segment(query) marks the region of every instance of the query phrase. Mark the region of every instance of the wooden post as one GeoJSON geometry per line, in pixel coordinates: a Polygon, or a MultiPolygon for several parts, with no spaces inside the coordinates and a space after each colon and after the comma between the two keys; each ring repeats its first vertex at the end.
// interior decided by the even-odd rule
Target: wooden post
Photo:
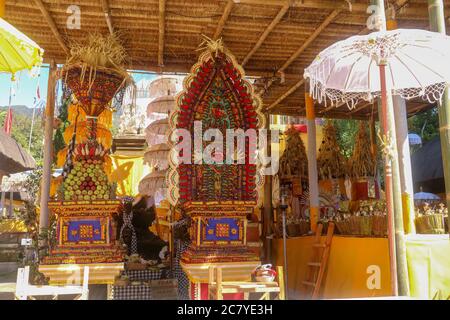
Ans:
{"type": "Polygon", "coordinates": [[[5,0],[0,0],[0,18],[3,18],[5,14],[5,0]]]}
{"type": "Polygon", "coordinates": [[[312,98],[308,92],[305,92],[305,98],[307,125],[307,143],[308,163],[308,167],[310,206],[310,218],[311,230],[315,233],[319,217],[319,199],[318,176],[317,167],[316,144],[316,126],[315,121],[314,102],[312,98]]]}
{"type": "MultiPolygon", "coordinates": [[[[272,257],[271,244],[271,236],[272,232],[271,228],[273,219],[272,194],[272,175],[265,175],[264,191],[263,210],[263,232],[265,259],[266,262],[270,263],[272,257]]],[[[271,155],[271,147],[270,124],[270,114],[266,112],[266,129],[268,134],[267,141],[268,139],[267,148],[267,155],[271,155]]]]}
{"type": "Polygon", "coordinates": [[[48,203],[50,191],[51,168],[53,155],[52,156],[53,148],[53,124],[54,112],[55,96],[56,74],[56,64],[53,59],[50,64],[49,73],[47,93],[47,99],[45,113],[44,143],[43,150],[44,154],[43,161],[43,172],[41,182],[40,212],[39,228],[41,234],[49,226],[49,214],[48,203]]]}
{"type": "MultiPolygon", "coordinates": [[[[408,135],[407,112],[405,99],[404,99],[397,95],[393,97],[393,106],[396,131],[397,147],[400,175],[401,196],[402,200],[403,218],[405,232],[415,234],[415,215],[413,197],[414,193],[413,188],[413,183],[411,165],[411,159],[408,135]]],[[[397,29],[397,21],[395,20],[395,16],[390,16],[386,22],[388,30],[392,30],[397,29]]]]}
{"type": "MultiPolygon", "coordinates": [[[[439,103],[438,111],[440,131],[440,137],[443,166],[446,194],[446,200],[447,208],[450,208],[450,97],[449,88],[447,87],[442,98],[442,103],[439,103]]],[[[428,0],[428,5],[430,24],[431,30],[437,32],[445,34],[446,30],[443,0],[428,0]]],[[[450,228],[450,218],[448,224],[450,228]]]]}
{"type": "Polygon", "coordinates": [[[5,190],[3,190],[3,187],[1,183],[2,182],[0,179],[1,196],[1,212],[0,217],[6,217],[5,198],[6,196],[5,190]]]}
{"type": "Polygon", "coordinates": [[[14,200],[14,192],[12,188],[13,187],[10,187],[9,194],[9,201],[8,216],[9,218],[13,218],[14,200]]]}
{"type": "MultiPolygon", "coordinates": [[[[394,116],[393,103],[390,88],[387,88],[385,62],[379,64],[380,71],[381,91],[383,92],[381,102],[381,116],[380,118],[385,136],[391,137],[391,147],[393,151],[390,157],[386,157],[385,175],[386,193],[386,199],[388,211],[389,232],[388,233],[389,239],[391,274],[391,282],[393,294],[398,295],[405,296],[409,295],[409,284],[406,255],[406,248],[404,236],[403,219],[399,167],[396,136],[396,130],[394,116]]],[[[371,4],[379,7],[378,13],[381,15],[381,20],[385,22],[380,26],[381,30],[386,30],[386,22],[384,4],[384,0],[371,0],[371,4]]]]}

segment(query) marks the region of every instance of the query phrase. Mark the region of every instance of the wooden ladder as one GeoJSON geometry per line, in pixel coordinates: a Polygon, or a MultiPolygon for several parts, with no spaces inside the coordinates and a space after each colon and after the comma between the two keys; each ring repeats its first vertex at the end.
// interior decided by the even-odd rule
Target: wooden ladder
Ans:
{"type": "Polygon", "coordinates": [[[302,282],[306,289],[306,293],[311,293],[311,299],[317,299],[319,296],[321,286],[324,274],[327,266],[327,262],[329,257],[331,244],[334,231],[335,224],[329,221],[326,238],[324,243],[321,242],[321,236],[323,228],[323,223],[318,223],[312,247],[313,247],[312,261],[308,262],[307,267],[306,276],[306,280],[302,282]]]}

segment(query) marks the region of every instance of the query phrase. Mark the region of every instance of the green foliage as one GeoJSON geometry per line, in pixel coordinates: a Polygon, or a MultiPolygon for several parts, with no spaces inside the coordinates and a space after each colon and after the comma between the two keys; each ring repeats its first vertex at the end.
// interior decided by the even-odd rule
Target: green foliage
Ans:
{"type": "Polygon", "coordinates": [[[337,135],[337,140],[343,154],[348,159],[353,153],[354,146],[357,130],[358,132],[358,121],[354,120],[331,120],[336,129],[337,135]]]}
{"type": "Polygon", "coordinates": [[[55,131],[54,137],[53,140],[54,152],[55,158],[54,156],[54,161],[56,161],[56,156],[58,152],[66,147],[66,145],[64,139],[63,134],[66,129],[70,124],[68,121],[68,106],[70,105],[71,101],[70,95],[68,98],[64,99],[59,111],[59,114],[58,119],[60,120],[60,124],[59,126],[55,131]]]}
{"type": "MultiPolygon", "coordinates": [[[[29,144],[29,139],[30,131],[32,124],[32,119],[26,115],[15,113],[13,109],[13,114],[12,129],[11,136],[25,149],[23,150],[28,150],[29,144]]],[[[29,151],[35,160],[38,166],[42,164],[43,135],[43,124],[40,118],[37,115],[34,122],[31,143],[31,147],[29,151]]],[[[0,111],[0,125],[2,128],[8,111],[0,111]]]]}
{"type": "Polygon", "coordinates": [[[418,134],[422,139],[422,144],[433,139],[439,135],[439,124],[438,109],[439,108],[435,107],[431,109],[426,111],[425,111],[413,116],[408,119],[408,127],[409,131],[418,134]]]}

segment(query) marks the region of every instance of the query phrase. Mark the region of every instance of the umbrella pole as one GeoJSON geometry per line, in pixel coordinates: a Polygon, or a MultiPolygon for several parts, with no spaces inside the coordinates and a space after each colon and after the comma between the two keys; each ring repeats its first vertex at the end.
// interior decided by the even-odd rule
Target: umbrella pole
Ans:
{"type": "MultiPolygon", "coordinates": [[[[388,232],[390,264],[391,284],[391,288],[393,295],[397,296],[398,294],[397,272],[396,253],[394,233],[394,207],[393,202],[392,179],[392,172],[391,161],[388,156],[386,156],[385,163],[385,192],[387,212],[388,222],[388,232]]],[[[384,64],[379,64],[381,88],[381,102],[382,126],[384,135],[387,137],[389,133],[387,109],[386,74],[384,64]]]]}

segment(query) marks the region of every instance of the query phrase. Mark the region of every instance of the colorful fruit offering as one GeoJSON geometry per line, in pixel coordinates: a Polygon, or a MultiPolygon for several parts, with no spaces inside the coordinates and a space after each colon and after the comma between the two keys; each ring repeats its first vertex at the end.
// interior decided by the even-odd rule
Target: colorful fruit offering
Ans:
{"type": "Polygon", "coordinates": [[[64,200],[80,201],[107,200],[110,198],[110,188],[106,174],[103,169],[104,158],[108,151],[102,147],[102,145],[95,142],[89,142],[76,145],[74,152],[74,163],[73,167],[67,176],[63,183],[64,189],[64,200]]]}

